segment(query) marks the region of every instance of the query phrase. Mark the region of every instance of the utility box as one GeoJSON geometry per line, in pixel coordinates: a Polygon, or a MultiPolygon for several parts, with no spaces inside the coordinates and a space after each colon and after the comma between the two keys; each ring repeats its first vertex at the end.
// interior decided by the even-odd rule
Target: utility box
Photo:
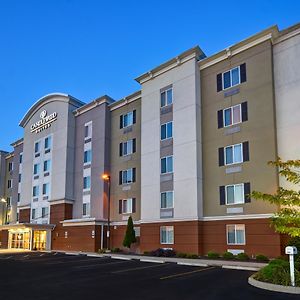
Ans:
{"type": "Polygon", "coordinates": [[[292,255],[296,255],[298,252],[296,247],[292,246],[287,246],[285,249],[285,254],[292,255]]]}

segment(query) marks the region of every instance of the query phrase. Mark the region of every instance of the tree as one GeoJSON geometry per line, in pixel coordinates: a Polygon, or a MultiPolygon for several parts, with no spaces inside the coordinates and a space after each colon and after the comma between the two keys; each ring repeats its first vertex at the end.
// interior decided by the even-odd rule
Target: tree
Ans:
{"type": "Polygon", "coordinates": [[[130,248],[131,244],[132,244],[136,242],[136,238],[134,229],[133,224],[132,218],[131,215],[128,219],[127,227],[125,236],[123,242],[123,246],[129,248],[130,248]]]}
{"type": "Polygon", "coordinates": [[[293,160],[283,161],[279,158],[275,161],[268,162],[269,165],[273,166],[278,168],[279,175],[285,178],[288,182],[292,183],[295,187],[295,189],[289,190],[280,186],[275,194],[266,194],[261,192],[255,191],[251,192],[251,197],[257,199],[261,199],[270,203],[278,205],[279,210],[271,219],[271,223],[274,227],[276,232],[289,235],[291,237],[300,237],[300,191],[296,188],[300,181],[300,172],[298,171],[300,167],[300,160],[293,160]]]}

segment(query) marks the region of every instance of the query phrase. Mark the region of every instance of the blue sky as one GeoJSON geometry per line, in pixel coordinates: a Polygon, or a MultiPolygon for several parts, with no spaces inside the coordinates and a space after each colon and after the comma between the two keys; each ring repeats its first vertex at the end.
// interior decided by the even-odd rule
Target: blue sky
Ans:
{"type": "Polygon", "coordinates": [[[54,0],[18,0],[0,0],[0,100],[1,107],[0,132],[0,149],[11,150],[10,143],[21,137],[23,129],[18,126],[20,120],[32,104],[43,95],[54,92],[68,93],[83,101],[88,102],[106,93],[117,100],[139,89],[139,85],[135,82],[134,78],[195,45],[199,45],[207,56],[217,52],[272,25],[276,24],[282,29],[299,22],[300,3],[296,1],[258,1],[254,0],[250,1],[168,1],[148,1],[54,0]]]}

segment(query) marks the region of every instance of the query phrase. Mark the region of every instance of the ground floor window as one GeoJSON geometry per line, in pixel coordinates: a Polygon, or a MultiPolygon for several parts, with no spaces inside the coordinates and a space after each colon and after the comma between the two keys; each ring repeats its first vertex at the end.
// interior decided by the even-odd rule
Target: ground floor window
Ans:
{"type": "Polygon", "coordinates": [[[234,224],[230,225],[227,225],[227,244],[230,245],[244,245],[245,243],[245,225],[243,224],[234,224]]]}
{"type": "Polygon", "coordinates": [[[160,229],[160,243],[163,244],[174,244],[174,227],[172,226],[161,226],[160,229]]]}

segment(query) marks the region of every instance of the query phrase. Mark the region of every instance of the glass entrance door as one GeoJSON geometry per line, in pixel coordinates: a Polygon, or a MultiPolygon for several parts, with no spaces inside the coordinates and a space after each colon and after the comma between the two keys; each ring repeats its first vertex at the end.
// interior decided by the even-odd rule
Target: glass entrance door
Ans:
{"type": "Polygon", "coordinates": [[[9,248],[16,249],[30,249],[30,232],[18,231],[11,231],[13,232],[9,232],[9,248]]]}
{"type": "Polygon", "coordinates": [[[33,250],[45,250],[46,248],[46,242],[47,232],[45,231],[34,231],[33,240],[33,250]]]}

